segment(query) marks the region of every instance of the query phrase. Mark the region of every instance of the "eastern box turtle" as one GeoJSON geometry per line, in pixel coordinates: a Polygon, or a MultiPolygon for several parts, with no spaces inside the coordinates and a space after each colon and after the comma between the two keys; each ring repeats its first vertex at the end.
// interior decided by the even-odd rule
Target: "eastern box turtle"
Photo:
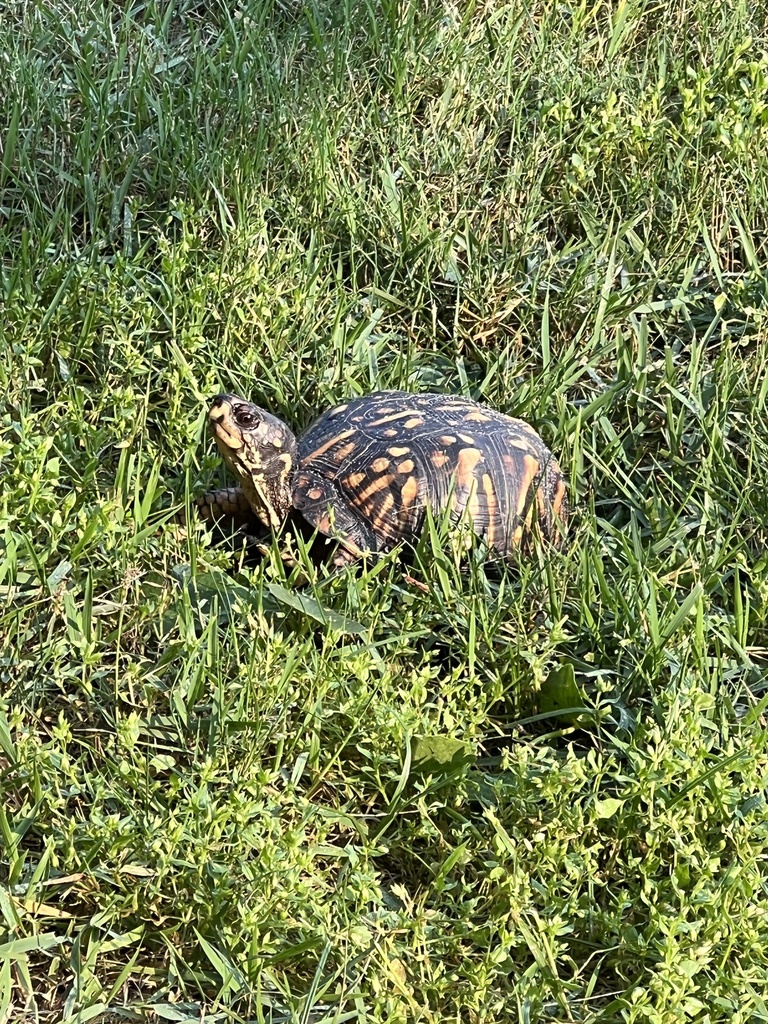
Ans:
{"type": "Polygon", "coordinates": [[[207,519],[228,519],[237,527],[256,517],[265,526],[278,530],[289,516],[302,518],[322,534],[339,542],[334,562],[341,565],[369,552],[387,551],[401,542],[414,545],[422,530],[427,505],[436,517],[448,512],[456,522],[464,520],[500,556],[510,556],[537,520],[544,537],[556,542],[562,537],[568,516],[566,487],[559,464],[531,426],[466,398],[443,394],[414,394],[397,391],[379,391],[343,403],[324,413],[298,438],[276,417],[234,394],[222,394],[213,399],[208,418],[218,449],[241,486],[211,492],[197,501],[207,519]]]}

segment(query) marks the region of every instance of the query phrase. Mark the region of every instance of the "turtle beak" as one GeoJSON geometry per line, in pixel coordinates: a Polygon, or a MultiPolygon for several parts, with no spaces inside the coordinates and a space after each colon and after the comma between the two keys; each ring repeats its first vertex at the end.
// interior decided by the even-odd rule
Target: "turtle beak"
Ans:
{"type": "Polygon", "coordinates": [[[208,414],[211,422],[220,422],[222,418],[231,414],[233,396],[223,393],[213,397],[210,401],[208,414]]]}
{"type": "Polygon", "coordinates": [[[219,394],[212,399],[208,414],[210,429],[217,442],[226,446],[231,449],[240,450],[243,446],[243,440],[241,432],[234,422],[232,411],[232,396],[224,394],[219,394]]]}

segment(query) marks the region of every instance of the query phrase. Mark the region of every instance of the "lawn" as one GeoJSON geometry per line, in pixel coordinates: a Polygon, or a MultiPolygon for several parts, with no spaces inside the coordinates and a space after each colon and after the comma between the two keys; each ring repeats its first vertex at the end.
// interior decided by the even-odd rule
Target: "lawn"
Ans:
{"type": "Polygon", "coordinates": [[[590,3],[352,0],[139,1],[132,6],[87,0],[0,0],[0,979],[0,1021],[162,1021],[426,1024],[768,1022],[768,278],[768,17],[763,3],[629,0],[590,3]],[[207,400],[222,389],[247,395],[299,429],[343,397],[391,387],[464,393],[531,422],[561,459],[575,512],[563,551],[540,545],[513,565],[489,565],[430,528],[409,569],[394,553],[351,570],[283,562],[276,543],[259,563],[244,564],[194,519],[183,528],[177,514],[227,477],[206,428],[207,400]]]}

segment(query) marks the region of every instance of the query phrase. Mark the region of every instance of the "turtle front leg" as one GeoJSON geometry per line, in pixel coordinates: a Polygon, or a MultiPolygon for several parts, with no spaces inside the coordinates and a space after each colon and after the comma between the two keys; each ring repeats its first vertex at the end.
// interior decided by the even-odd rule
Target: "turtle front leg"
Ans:
{"type": "Polygon", "coordinates": [[[263,525],[251,508],[242,488],[234,486],[210,491],[194,500],[202,519],[223,528],[231,527],[230,533],[239,531],[253,533],[263,529],[263,525]]]}
{"type": "Polygon", "coordinates": [[[211,491],[195,499],[195,504],[202,519],[213,528],[218,539],[238,545],[242,543],[249,555],[258,553],[263,554],[263,541],[268,532],[258,517],[253,511],[241,487],[227,487],[211,491]]]}

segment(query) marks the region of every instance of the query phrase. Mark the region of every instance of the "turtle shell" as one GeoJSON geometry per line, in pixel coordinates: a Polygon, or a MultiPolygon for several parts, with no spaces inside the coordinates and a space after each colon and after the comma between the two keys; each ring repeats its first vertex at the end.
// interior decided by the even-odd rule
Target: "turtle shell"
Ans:
{"type": "Polygon", "coordinates": [[[293,482],[292,505],[320,532],[339,539],[350,554],[358,555],[366,551],[386,551],[401,542],[414,543],[422,531],[428,506],[437,517],[446,512],[456,521],[468,519],[474,532],[501,556],[513,553],[535,520],[545,537],[557,541],[568,517],[566,487],[560,467],[535,430],[524,422],[459,396],[382,391],[343,403],[321,415],[298,440],[298,467],[293,482]]]}

